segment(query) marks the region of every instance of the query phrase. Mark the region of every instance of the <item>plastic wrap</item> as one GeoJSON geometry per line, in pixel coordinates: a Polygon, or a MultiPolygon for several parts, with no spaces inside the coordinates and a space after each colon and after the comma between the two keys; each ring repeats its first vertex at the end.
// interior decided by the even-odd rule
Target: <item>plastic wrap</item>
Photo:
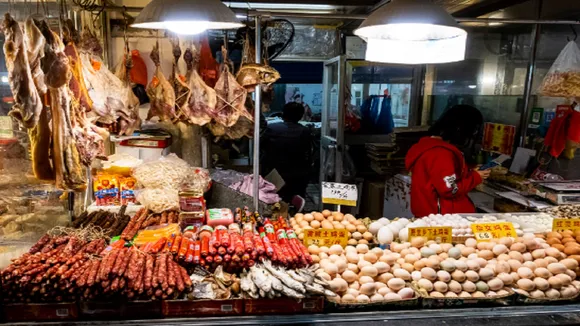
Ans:
{"type": "Polygon", "coordinates": [[[337,36],[337,31],[335,27],[305,26],[295,26],[295,34],[293,40],[279,57],[280,59],[285,58],[296,58],[300,57],[319,58],[330,58],[337,55],[337,51],[336,45],[338,41],[337,36]]]}
{"type": "Polygon", "coordinates": [[[211,185],[211,178],[208,170],[203,168],[192,168],[191,177],[185,180],[181,185],[181,189],[195,190],[196,191],[204,192],[208,191],[211,185]]]}
{"type": "Polygon", "coordinates": [[[545,96],[558,97],[576,97],[580,96],[580,49],[574,41],[570,41],[564,48],[559,55],[545,77],[538,91],[538,93],[545,96]]]}

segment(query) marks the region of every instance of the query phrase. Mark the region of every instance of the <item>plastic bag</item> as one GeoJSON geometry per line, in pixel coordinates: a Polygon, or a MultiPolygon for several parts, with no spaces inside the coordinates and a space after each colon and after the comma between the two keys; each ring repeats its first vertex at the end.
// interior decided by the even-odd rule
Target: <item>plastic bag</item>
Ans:
{"type": "Polygon", "coordinates": [[[179,210],[179,200],[178,191],[173,189],[143,189],[136,191],[136,197],[137,201],[141,203],[146,209],[150,210],[155,213],[161,213],[167,210],[179,210]]]}
{"type": "Polygon", "coordinates": [[[158,160],[142,164],[133,170],[133,175],[141,186],[148,188],[153,188],[178,189],[181,184],[186,180],[191,177],[193,172],[189,164],[172,153],[168,156],[162,157],[158,160]]]}
{"type": "Polygon", "coordinates": [[[552,97],[580,97],[580,49],[574,41],[570,41],[561,52],[548,72],[541,85],[538,91],[539,94],[552,97]]]}

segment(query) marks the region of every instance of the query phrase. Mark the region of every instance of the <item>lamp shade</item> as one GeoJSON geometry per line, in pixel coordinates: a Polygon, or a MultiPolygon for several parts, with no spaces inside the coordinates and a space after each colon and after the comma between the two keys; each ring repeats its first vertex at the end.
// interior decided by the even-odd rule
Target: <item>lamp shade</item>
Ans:
{"type": "Polygon", "coordinates": [[[461,29],[455,19],[442,8],[428,0],[393,0],[388,4],[371,13],[367,19],[353,33],[367,41],[367,60],[382,62],[405,63],[435,63],[459,61],[464,59],[467,34],[465,30],[461,29]],[[414,56],[408,56],[411,52],[414,56]],[[435,57],[433,51],[437,52],[435,57]],[[395,62],[393,58],[397,58],[395,62]]]}
{"type": "Polygon", "coordinates": [[[153,29],[167,29],[180,34],[197,34],[209,29],[233,29],[245,26],[238,21],[234,12],[232,11],[219,0],[152,0],[140,13],[131,26],[136,28],[153,29]]]}

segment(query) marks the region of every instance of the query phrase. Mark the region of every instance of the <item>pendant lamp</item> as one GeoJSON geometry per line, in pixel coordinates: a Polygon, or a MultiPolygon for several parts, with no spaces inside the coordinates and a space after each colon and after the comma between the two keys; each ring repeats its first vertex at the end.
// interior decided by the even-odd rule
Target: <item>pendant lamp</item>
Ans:
{"type": "Polygon", "coordinates": [[[233,29],[245,26],[237,21],[237,15],[219,0],[152,0],[140,13],[131,26],[136,28],[151,29],[166,29],[178,34],[191,35],[198,34],[210,29],[233,29]]]}
{"type": "Polygon", "coordinates": [[[383,6],[369,15],[355,32],[353,33],[367,41],[366,60],[377,62],[409,64],[419,64],[453,62],[464,60],[467,32],[460,28],[456,20],[441,7],[435,4],[430,0],[391,0],[391,2],[383,6]]]}

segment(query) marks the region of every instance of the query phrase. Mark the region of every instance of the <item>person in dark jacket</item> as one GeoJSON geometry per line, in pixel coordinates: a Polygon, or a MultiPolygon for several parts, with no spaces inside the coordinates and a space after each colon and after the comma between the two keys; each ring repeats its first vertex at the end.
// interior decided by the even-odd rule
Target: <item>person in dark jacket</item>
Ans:
{"type": "Polygon", "coordinates": [[[483,123],[483,118],[481,114],[476,108],[466,105],[456,105],[447,110],[441,117],[429,130],[430,136],[422,138],[417,144],[413,145],[407,154],[405,163],[407,170],[411,172],[411,211],[417,217],[423,217],[430,214],[475,213],[475,207],[469,198],[467,194],[489,176],[490,171],[470,170],[467,165],[463,153],[474,145],[483,123]]]}
{"type": "Polygon", "coordinates": [[[276,169],[285,182],[285,185],[280,189],[279,194],[286,202],[290,202],[293,197],[297,195],[304,197],[308,183],[310,170],[312,163],[312,139],[310,130],[302,125],[298,123],[304,114],[304,108],[302,104],[291,102],[285,105],[283,109],[283,122],[275,123],[268,126],[264,135],[263,143],[265,155],[263,160],[264,170],[264,175],[268,174],[271,170],[276,169]]]}

